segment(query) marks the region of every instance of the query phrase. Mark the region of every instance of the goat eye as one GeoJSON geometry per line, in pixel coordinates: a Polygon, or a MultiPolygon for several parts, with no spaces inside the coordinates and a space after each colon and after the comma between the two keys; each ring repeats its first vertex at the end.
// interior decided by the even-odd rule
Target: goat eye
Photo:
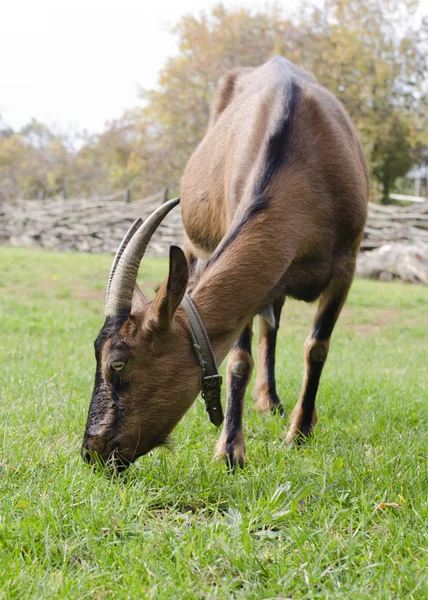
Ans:
{"type": "Polygon", "coordinates": [[[120,371],[125,367],[126,363],[123,361],[116,361],[111,363],[111,366],[114,371],[120,371]]]}

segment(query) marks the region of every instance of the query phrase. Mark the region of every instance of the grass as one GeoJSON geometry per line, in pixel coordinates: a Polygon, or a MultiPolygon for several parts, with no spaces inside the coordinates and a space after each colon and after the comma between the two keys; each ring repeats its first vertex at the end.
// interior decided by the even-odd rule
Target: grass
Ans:
{"type": "MultiPolygon", "coordinates": [[[[174,598],[197,599],[338,598],[428,598],[428,516],[427,287],[356,280],[334,335],[318,398],[319,423],[313,440],[303,448],[287,450],[279,439],[288,421],[255,413],[250,395],[247,400],[245,420],[248,459],[246,468],[232,475],[211,459],[218,433],[209,422],[199,399],[175,430],[173,450],[158,449],[132,466],[124,479],[114,480],[83,465],[79,453],[94,375],[93,341],[102,323],[103,296],[112,257],[53,253],[29,249],[0,248],[0,365],[0,598],[174,598]]],[[[284,311],[278,351],[278,382],[280,395],[289,414],[299,393],[303,367],[303,344],[315,307],[287,301],[284,311]]],[[[152,284],[164,275],[165,260],[146,260],[141,275],[152,284]]]]}

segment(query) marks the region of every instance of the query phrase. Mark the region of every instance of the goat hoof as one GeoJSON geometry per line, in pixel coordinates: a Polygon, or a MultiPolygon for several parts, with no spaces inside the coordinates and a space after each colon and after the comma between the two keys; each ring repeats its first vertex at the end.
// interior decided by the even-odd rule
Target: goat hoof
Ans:
{"type": "Polygon", "coordinates": [[[256,400],[255,409],[259,412],[270,412],[282,416],[284,415],[284,411],[283,407],[279,398],[276,394],[270,394],[264,391],[259,393],[255,392],[254,396],[256,400]]]}
{"type": "Polygon", "coordinates": [[[232,444],[227,444],[226,451],[224,458],[226,465],[229,470],[236,470],[238,467],[243,468],[245,464],[245,449],[237,448],[233,442],[232,444]]]}
{"type": "Polygon", "coordinates": [[[278,401],[278,403],[273,406],[270,410],[273,415],[277,415],[281,417],[284,417],[285,412],[283,407],[280,401],[278,401]]]}
{"type": "Polygon", "coordinates": [[[229,470],[234,470],[239,467],[243,468],[245,464],[245,444],[243,440],[233,440],[232,442],[224,443],[220,439],[215,452],[215,458],[224,462],[229,470]]]}
{"type": "Polygon", "coordinates": [[[307,425],[302,425],[298,428],[296,427],[292,427],[285,437],[285,443],[287,447],[296,446],[298,447],[303,445],[311,439],[313,432],[313,428],[311,423],[307,425]]]}

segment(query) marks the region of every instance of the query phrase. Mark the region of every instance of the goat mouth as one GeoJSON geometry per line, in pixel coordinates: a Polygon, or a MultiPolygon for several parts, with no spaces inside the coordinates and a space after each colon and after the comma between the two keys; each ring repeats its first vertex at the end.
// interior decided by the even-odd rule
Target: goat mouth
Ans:
{"type": "Polygon", "coordinates": [[[96,468],[106,468],[115,473],[123,472],[130,466],[133,461],[128,459],[121,455],[118,445],[117,443],[106,458],[104,457],[94,450],[90,450],[84,447],[81,449],[81,454],[83,461],[96,468]]]}
{"type": "Polygon", "coordinates": [[[114,473],[119,473],[124,471],[130,466],[133,461],[128,459],[121,455],[118,444],[116,444],[109,456],[106,462],[106,466],[114,473]]]}
{"type": "Polygon", "coordinates": [[[116,474],[122,473],[127,470],[130,465],[131,465],[131,461],[128,461],[127,459],[115,457],[114,459],[110,458],[108,462],[106,464],[107,468],[109,469],[111,473],[116,474]]]}

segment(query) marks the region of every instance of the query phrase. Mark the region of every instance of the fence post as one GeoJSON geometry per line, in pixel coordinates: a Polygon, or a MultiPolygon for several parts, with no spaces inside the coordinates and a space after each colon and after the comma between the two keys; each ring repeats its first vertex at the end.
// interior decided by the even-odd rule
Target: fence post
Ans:
{"type": "Polygon", "coordinates": [[[168,200],[168,187],[165,187],[163,191],[163,199],[162,203],[166,203],[168,200]]]}
{"type": "Polygon", "coordinates": [[[43,189],[41,190],[39,190],[38,199],[44,201],[45,199],[45,190],[43,189]]]}
{"type": "Polygon", "coordinates": [[[131,191],[128,187],[125,191],[124,198],[125,203],[130,203],[131,201],[131,191]]]}
{"type": "Polygon", "coordinates": [[[66,191],[65,187],[64,186],[61,190],[61,195],[62,199],[66,199],[67,198],[66,191]]]}

